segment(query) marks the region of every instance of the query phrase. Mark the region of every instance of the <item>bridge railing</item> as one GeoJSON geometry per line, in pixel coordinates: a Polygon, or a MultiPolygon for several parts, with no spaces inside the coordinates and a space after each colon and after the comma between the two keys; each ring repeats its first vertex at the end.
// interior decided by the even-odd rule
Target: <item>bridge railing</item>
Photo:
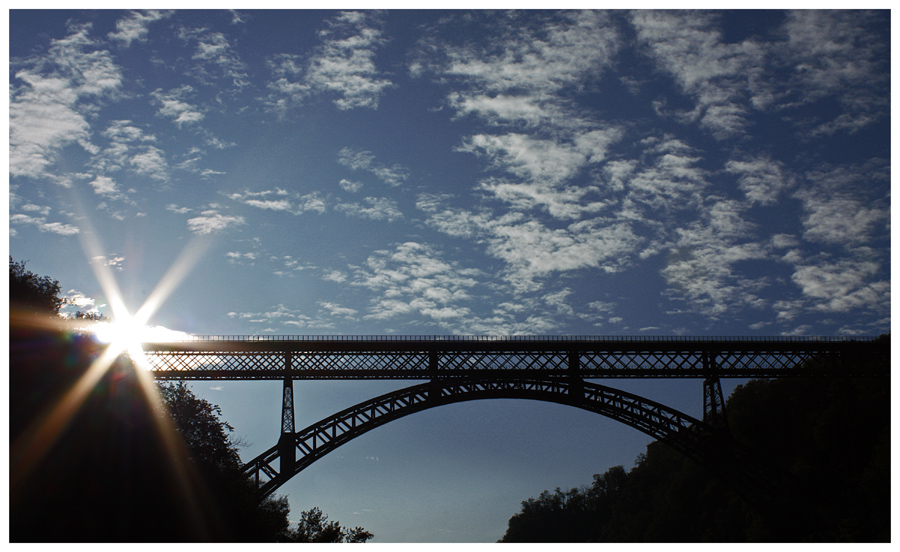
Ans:
{"type": "Polygon", "coordinates": [[[187,341],[238,341],[242,342],[265,341],[371,341],[375,342],[408,341],[452,341],[475,342],[526,342],[530,341],[555,342],[580,341],[641,343],[646,342],[692,342],[697,340],[727,342],[762,342],[785,343],[832,342],[866,342],[875,340],[875,337],[822,336],[708,336],[696,337],[674,336],[619,336],[573,335],[551,336],[525,335],[498,336],[458,335],[190,335],[187,341]]]}

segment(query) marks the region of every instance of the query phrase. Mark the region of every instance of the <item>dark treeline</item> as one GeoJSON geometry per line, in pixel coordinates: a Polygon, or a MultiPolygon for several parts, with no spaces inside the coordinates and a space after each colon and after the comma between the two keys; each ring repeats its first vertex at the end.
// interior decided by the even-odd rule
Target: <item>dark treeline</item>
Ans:
{"type": "Polygon", "coordinates": [[[10,260],[10,541],[17,542],[364,542],[373,536],[361,528],[347,529],[315,509],[302,513],[300,523],[290,526],[287,499],[263,497],[242,473],[238,448],[217,407],[195,396],[185,384],[150,385],[154,392],[148,392],[127,359],[120,358],[81,394],[77,389],[90,378],[91,366],[105,349],[87,333],[72,330],[72,324],[60,324],[59,310],[63,304],[58,281],[26,271],[24,264],[10,260]]]}
{"type": "Polygon", "coordinates": [[[563,491],[545,492],[522,503],[522,510],[511,518],[503,542],[702,542],[793,541],[818,542],[890,542],[890,385],[887,379],[796,379],[753,380],[735,390],[725,406],[733,437],[755,450],[769,467],[787,472],[797,482],[796,519],[774,519],[752,508],[706,469],[660,442],[651,443],[629,472],[618,466],[596,476],[589,486],[563,491]]]}

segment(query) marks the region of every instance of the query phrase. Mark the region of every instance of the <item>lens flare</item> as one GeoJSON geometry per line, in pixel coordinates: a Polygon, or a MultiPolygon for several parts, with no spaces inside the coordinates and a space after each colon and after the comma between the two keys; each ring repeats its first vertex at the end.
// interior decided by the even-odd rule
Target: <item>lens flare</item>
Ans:
{"type": "MultiPolygon", "coordinates": [[[[188,334],[156,326],[148,326],[147,322],[198,261],[209,242],[197,238],[185,248],[138,311],[133,316],[127,309],[118,285],[110,268],[100,263],[90,263],[112,310],[112,320],[94,324],[89,329],[100,342],[107,344],[103,351],[62,397],[34,419],[16,442],[11,444],[11,496],[24,492],[33,468],[47,453],[68,425],[87,397],[122,354],[126,353],[130,358],[146,402],[150,405],[163,404],[149,370],[149,365],[141,345],[145,342],[183,340],[189,338],[188,334]]],[[[197,528],[204,533],[201,503],[207,494],[204,488],[194,483],[197,478],[190,474],[185,446],[181,441],[170,417],[161,408],[151,408],[157,433],[172,460],[170,467],[182,493],[182,499],[197,528]]],[[[83,248],[90,260],[102,255],[102,249],[90,226],[89,218],[84,217],[80,234],[83,248]]],[[[65,327],[66,323],[55,322],[54,326],[65,327]]],[[[70,329],[75,328],[75,324],[69,323],[70,329]]],[[[11,324],[15,318],[11,312],[11,324]]]]}

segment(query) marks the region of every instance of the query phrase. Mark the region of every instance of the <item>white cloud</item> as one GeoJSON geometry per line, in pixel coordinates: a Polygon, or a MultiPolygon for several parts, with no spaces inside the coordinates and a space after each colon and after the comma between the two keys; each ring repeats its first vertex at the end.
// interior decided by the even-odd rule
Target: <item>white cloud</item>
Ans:
{"type": "Polygon", "coordinates": [[[51,41],[50,51],[43,57],[28,60],[26,68],[16,72],[15,77],[20,84],[11,81],[9,112],[10,133],[9,138],[9,171],[12,176],[39,177],[45,175],[64,147],[76,143],[92,153],[96,148],[90,143],[90,125],[84,114],[91,111],[94,106],[91,101],[116,94],[124,78],[108,51],[95,49],[97,43],[88,37],[90,25],[77,27],[67,38],[51,41]]]}
{"type": "Polygon", "coordinates": [[[595,79],[611,64],[621,39],[619,30],[606,14],[597,12],[555,12],[547,17],[529,17],[533,24],[518,20],[519,14],[511,14],[505,19],[490,18],[490,44],[470,47],[438,44],[445,51],[446,62],[433,67],[438,76],[458,89],[448,93],[448,103],[459,116],[473,115],[494,126],[524,125],[537,134],[508,133],[503,135],[477,134],[466,139],[460,150],[486,156],[494,167],[526,181],[483,188],[520,208],[541,207],[560,218],[577,218],[582,211],[595,211],[599,205],[584,209],[580,191],[573,186],[563,192],[553,189],[577,175],[589,164],[604,161],[610,145],[621,138],[622,130],[613,128],[597,128],[597,123],[575,108],[568,95],[563,99],[562,91],[576,90],[595,79]]]}
{"type": "Polygon", "coordinates": [[[889,46],[889,37],[875,30],[878,24],[873,13],[856,10],[796,10],[788,13],[783,28],[786,40],[775,52],[793,69],[788,80],[782,84],[785,88],[783,103],[794,101],[805,103],[835,96],[843,107],[833,119],[821,122],[811,130],[811,134],[830,134],[843,130],[852,133],[867,125],[889,116],[889,70],[880,65],[887,59],[883,54],[889,46]]]}
{"type": "Polygon", "coordinates": [[[476,213],[463,209],[445,209],[430,215],[427,219],[428,224],[437,229],[437,230],[450,236],[461,238],[473,238],[479,235],[482,231],[490,225],[491,214],[486,212],[476,213]]]}
{"type": "Polygon", "coordinates": [[[101,255],[100,256],[96,256],[91,259],[91,263],[98,263],[104,266],[114,267],[113,268],[118,271],[124,271],[124,265],[125,257],[121,256],[117,256],[109,257],[101,255]]]}
{"type": "Polygon", "coordinates": [[[319,301],[318,304],[331,316],[333,316],[351,319],[355,318],[358,311],[355,309],[344,307],[336,303],[323,301],[319,301]]]}
{"type": "Polygon", "coordinates": [[[505,262],[505,267],[500,274],[517,293],[534,292],[542,287],[542,280],[553,274],[586,269],[595,269],[609,273],[618,271],[632,262],[631,258],[644,239],[635,234],[629,222],[607,220],[599,218],[571,223],[562,228],[552,228],[535,219],[526,218],[522,214],[513,212],[500,216],[495,216],[488,212],[474,212],[462,209],[441,209],[439,198],[429,198],[428,207],[432,212],[425,221],[432,227],[451,236],[472,239],[485,246],[485,253],[505,262]]]}
{"type": "Polygon", "coordinates": [[[363,184],[360,182],[352,181],[345,179],[341,179],[339,182],[340,187],[346,191],[353,193],[357,192],[362,188],[363,184]]]}
{"type": "Polygon", "coordinates": [[[70,304],[80,308],[89,307],[93,308],[95,305],[95,300],[78,291],[72,289],[69,290],[64,298],[70,304]]]}
{"type": "Polygon", "coordinates": [[[347,279],[347,275],[340,271],[336,270],[332,270],[324,274],[322,277],[324,280],[339,283],[344,283],[347,279]]]}
{"type": "Polygon", "coordinates": [[[323,42],[308,60],[303,60],[297,56],[283,54],[270,59],[270,66],[278,79],[269,84],[270,94],[267,104],[282,114],[291,107],[302,103],[309,96],[316,93],[337,93],[338,98],[333,101],[339,110],[366,108],[376,109],[385,90],[393,85],[390,80],[381,77],[374,63],[375,51],[383,42],[376,15],[362,12],[343,12],[326,23],[326,27],[318,32],[323,42]]]}
{"type": "Polygon", "coordinates": [[[545,294],[543,298],[544,302],[556,310],[558,314],[571,316],[575,314],[575,312],[573,308],[567,301],[572,292],[568,288],[555,292],[545,294]]]}
{"type": "Polygon", "coordinates": [[[369,256],[364,267],[357,267],[350,281],[352,285],[366,288],[378,294],[372,298],[369,313],[363,318],[383,320],[409,314],[417,314],[436,323],[446,324],[471,314],[469,308],[460,304],[470,299],[469,290],[479,282],[473,277],[480,273],[476,270],[459,268],[455,263],[444,261],[436,249],[428,245],[415,242],[407,242],[397,245],[393,251],[379,250],[369,256]]]}
{"type": "Polygon", "coordinates": [[[823,197],[813,192],[805,192],[796,194],[802,200],[806,214],[802,222],[806,230],[802,237],[808,240],[843,245],[857,245],[868,241],[873,227],[878,224],[889,220],[890,214],[888,208],[866,207],[859,199],[845,196],[829,196],[823,197]]]}
{"type": "Polygon", "coordinates": [[[774,205],[778,200],[781,192],[793,185],[793,178],[786,174],[783,164],[768,157],[758,157],[742,161],[731,160],[726,163],[725,168],[727,172],[738,175],[738,185],[750,201],[766,205],[774,205]]]}
{"type": "Polygon", "coordinates": [[[748,111],[747,107],[749,82],[758,80],[763,70],[766,52],[754,41],[748,40],[738,43],[725,43],[719,30],[714,27],[718,22],[717,16],[704,12],[672,12],[640,10],[631,13],[639,41],[647,45],[650,54],[662,70],[672,75],[683,91],[694,98],[696,106],[693,112],[682,112],[677,115],[685,121],[697,122],[718,138],[723,139],[743,134],[748,123],[748,111]]]}
{"type": "Polygon", "coordinates": [[[28,84],[31,90],[14,92],[9,106],[10,133],[9,172],[13,176],[39,177],[56,160],[59,150],[74,141],[88,146],[89,125],[82,115],[73,109],[76,98],[72,96],[67,82],[61,79],[47,79],[21,72],[15,76],[28,84]]]}
{"type": "Polygon", "coordinates": [[[31,204],[22,205],[21,210],[25,211],[29,211],[36,212],[44,216],[48,215],[50,211],[50,207],[31,204]]]}
{"type": "Polygon", "coordinates": [[[121,193],[113,179],[105,176],[99,176],[89,183],[93,187],[95,194],[106,196],[113,199],[121,197],[121,193]]]}
{"type": "Polygon", "coordinates": [[[510,207],[518,211],[525,211],[535,208],[541,208],[557,219],[577,219],[587,214],[596,213],[607,207],[607,203],[600,201],[591,201],[585,197],[600,191],[595,187],[586,187],[570,186],[559,189],[535,183],[526,183],[510,182],[498,179],[489,179],[481,182],[479,188],[490,193],[495,198],[508,203],[510,207]]]}
{"type": "Polygon", "coordinates": [[[388,167],[375,161],[375,156],[369,151],[345,147],[338,154],[338,163],[348,167],[353,170],[363,170],[371,173],[383,181],[391,186],[398,186],[404,182],[409,176],[409,170],[399,165],[395,165],[388,167]]]}
{"type": "Polygon", "coordinates": [[[208,179],[213,176],[218,175],[223,175],[228,173],[221,171],[216,171],[208,168],[200,171],[201,178],[208,179]]]}
{"type": "Polygon", "coordinates": [[[578,186],[565,184],[584,170],[589,164],[603,161],[610,145],[622,137],[621,129],[604,129],[575,134],[570,142],[543,139],[516,133],[497,136],[479,134],[468,138],[459,150],[487,156],[495,167],[503,170],[523,180],[513,182],[491,179],[482,182],[480,188],[521,210],[538,207],[544,209],[556,218],[579,218],[582,214],[599,211],[606,206],[603,202],[586,199],[590,194],[599,192],[598,188],[591,186],[578,186]]]}
{"type": "Polygon", "coordinates": [[[476,82],[490,91],[526,90],[547,94],[598,76],[611,62],[619,46],[620,34],[605,13],[585,11],[563,13],[547,20],[538,19],[532,28],[520,21],[508,26],[492,18],[492,23],[499,22],[498,35],[491,37],[486,52],[475,48],[447,47],[448,62],[443,69],[444,74],[476,82]]]}
{"type": "Polygon", "coordinates": [[[136,126],[129,120],[112,120],[102,134],[114,143],[151,142],[156,142],[155,136],[146,134],[142,129],[136,126]]]}
{"type": "Polygon", "coordinates": [[[360,107],[377,108],[380,97],[384,90],[393,85],[389,80],[380,78],[374,64],[375,48],[383,43],[377,21],[373,21],[373,16],[360,12],[345,12],[328,22],[328,28],[320,31],[323,43],[317,55],[311,59],[305,80],[315,89],[337,92],[342,96],[334,102],[339,109],[344,110],[360,107]]]}
{"type": "Polygon", "coordinates": [[[403,214],[399,209],[396,202],[387,198],[366,197],[364,202],[368,203],[368,207],[362,205],[358,203],[343,203],[335,205],[335,210],[357,217],[375,220],[384,220],[391,222],[403,218],[403,214]]]}
{"type": "Polygon", "coordinates": [[[47,222],[45,217],[33,217],[23,214],[15,214],[10,216],[9,220],[10,224],[28,224],[37,227],[41,232],[45,232],[57,234],[65,236],[77,234],[80,232],[79,228],[73,225],[57,222],[47,222]]]}
{"type": "Polygon", "coordinates": [[[214,210],[202,211],[201,215],[187,220],[188,227],[193,233],[201,235],[220,232],[236,226],[246,224],[244,218],[239,216],[229,216],[223,215],[214,210]]]}
{"type": "Polygon", "coordinates": [[[200,62],[187,74],[207,84],[213,84],[218,77],[211,74],[221,72],[222,76],[230,79],[235,86],[240,88],[250,84],[246,64],[238,57],[225,35],[219,32],[210,31],[205,29],[182,30],[181,35],[182,39],[196,42],[196,48],[191,58],[200,62]]]}
{"type": "MultiPolygon", "coordinates": [[[[285,326],[292,326],[298,329],[335,329],[334,323],[319,316],[314,318],[297,309],[291,309],[283,304],[279,304],[266,311],[258,312],[228,312],[229,317],[247,321],[251,323],[280,325],[280,327],[267,327],[261,332],[275,333],[285,326]]],[[[351,318],[348,313],[341,311],[339,306],[331,305],[336,309],[338,314],[345,318],[351,318]]],[[[328,309],[323,307],[323,311],[328,309]]]]}
{"type": "Polygon", "coordinates": [[[801,201],[805,215],[802,219],[805,230],[803,237],[810,241],[844,245],[854,247],[868,243],[873,235],[886,236],[890,217],[890,205],[889,192],[886,185],[890,178],[881,160],[873,160],[859,166],[848,166],[828,167],[807,173],[808,185],[793,195],[801,201]]]}
{"type": "Polygon", "coordinates": [[[313,192],[302,196],[279,188],[275,190],[268,190],[253,192],[246,190],[242,193],[233,193],[227,196],[231,199],[259,209],[288,212],[297,215],[307,211],[314,211],[322,214],[326,209],[325,201],[319,192],[313,192]]]}
{"type": "Polygon", "coordinates": [[[417,195],[416,208],[428,213],[435,213],[440,209],[445,201],[453,197],[449,194],[443,193],[421,193],[417,195]]]}
{"type": "Polygon", "coordinates": [[[244,253],[238,252],[227,252],[226,257],[229,263],[237,265],[246,264],[252,265],[257,258],[257,254],[253,252],[248,252],[244,253]]]}
{"type": "Polygon", "coordinates": [[[451,107],[455,109],[459,116],[475,115],[492,124],[499,124],[503,122],[513,121],[522,122],[531,127],[535,127],[565,114],[561,108],[535,96],[498,94],[494,96],[475,93],[451,92],[448,97],[448,101],[451,107]]]}
{"type": "Polygon", "coordinates": [[[262,200],[248,199],[243,202],[248,205],[262,209],[268,209],[276,211],[289,211],[292,207],[290,201],[282,199],[280,200],[262,200]]]}
{"type": "Polygon", "coordinates": [[[162,150],[153,146],[146,146],[141,153],[134,154],[128,162],[131,168],[137,173],[158,180],[168,180],[168,175],[167,164],[162,150]]]}
{"type": "Polygon", "coordinates": [[[178,214],[186,214],[192,211],[193,209],[186,207],[180,207],[176,204],[168,204],[166,207],[167,210],[174,212],[178,214]]]}
{"type": "Polygon", "coordinates": [[[298,208],[302,211],[315,211],[319,213],[324,213],[326,210],[326,203],[319,192],[313,192],[299,197],[298,204],[298,208]]]}
{"type": "Polygon", "coordinates": [[[747,240],[753,237],[753,226],[742,219],[738,203],[731,201],[721,201],[711,206],[704,222],[693,223],[686,228],[677,229],[678,239],[672,244],[666,265],[661,272],[669,287],[667,292],[686,302],[688,310],[715,317],[737,307],[747,306],[759,308],[765,305],[759,293],[770,284],[766,277],[749,278],[735,265],[747,261],[760,261],[768,258],[768,252],[764,244],[747,240]]]}
{"type": "Polygon", "coordinates": [[[517,134],[509,134],[501,136],[480,135],[470,137],[460,150],[475,153],[483,153],[494,160],[494,165],[500,167],[514,175],[525,179],[542,181],[554,184],[569,178],[585,163],[585,155],[570,147],[562,146],[554,141],[537,139],[529,135],[517,134]]]}
{"type": "Polygon", "coordinates": [[[886,280],[873,280],[880,271],[879,263],[872,260],[843,259],[838,261],[827,261],[798,265],[792,277],[794,282],[801,288],[804,295],[815,302],[813,309],[826,312],[846,312],[856,309],[872,309],[876,311],[887,311],[890,306],[890,282],[886,280]]]}
{"type": "Polygon", "coordinates": [[[91,160],[91,165],[94,170],[103,175],[122,170],[130,170],[136,174],[163,181],[168,179],[168,166],[164,152],[153,144],[156,140],[155,136],[146,134],[129,120],[113,120],[101,135],[109,139],[109,144],[106,148],[97,151],[91,160]]]}
{"type": "Polygon", "coordinates": [[[605,272],[616,272],[629,262],[628,258],[642,240],[634,234],[628,223],[610,223],[598,220],[576,222],[563,229],[550,229],[535,220],[521,220],[517,217],[507,217],[488,223],[487,253],[506,262],[504,277],[518,292],[535,291],[541,287],[539,280],[553,273],[565,272],[583,269],[598,269],[605,272]]]}
{"type": "MultiPolygon", "coordinates": [[[[674,210],[696,207],[701,199],[701,192],[710,185],[706,178],[706,171],[699,167],[701,159],[693,148],[680,140],[667,136],[662,139],[650,139],[645,154],[647,167],[627,175],[622,172],[618,173],[628,190],[627,201],[646,206],[656,211],[674,210]]],[[[658,215],[645,217],[654,220],[658,215]]]]}
{"type": "Polygon", "coordinates": [[[122,42],[125,47],[130,47],[133,41],[145,41],[147,33],[149,32],[149,24],[158,20],[168,17],[172,13],[169,11],[148,10],[143,12],[132,11],[128,17],[121,19],[116,22],[116,32],[108,34],[109,38],[122,42]]]}
{"type": "Polygon", "coordinates": [[[164,93],[160,88],[151,93],[157,105],[159,105],[159,115],[170,118],[180,127],[184,124],[189,123],[197,123],[205,117],[203,111],[186,102],[185,98],[195,91],[192,86],[184,85],[180,87],[164,93]]]}
{"type": "Polygon", "coordinates": [[[788,12],[783,25],[766,40],[760,37],[749,38],[741,42],[726,43],[719,28],[719,15],[706,12],[672,12],[641,10],[633,12],[632,19],[639,41],[645,44],[660,69],[669,75],[695,103],[694,110],[676,110],[671,114],[685,122],[697,123],[720,139],[742,136],[747,130],[751,110],[786,110],[831,97],[841,102],[840,110],[827,109],[829,120],[822,121],[822,112],[795,120],[813,136],[843,131],[853,132],[887,116],[889,111],[887,73],[879,64],[887,44],[887,37],[879,30],[872,14],[851,10],[803,10],[788,12]]]}

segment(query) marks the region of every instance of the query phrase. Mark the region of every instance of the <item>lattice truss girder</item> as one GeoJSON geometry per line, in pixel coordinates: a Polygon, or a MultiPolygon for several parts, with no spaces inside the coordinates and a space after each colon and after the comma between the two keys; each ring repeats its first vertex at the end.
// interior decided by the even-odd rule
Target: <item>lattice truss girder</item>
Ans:
{"type": "Polygon", "coordinates": [[[594,384],[584,383],[579,385],[579,395],[572,395],[570,385],[563,379],[545,380],[482,380],[433,382],[418,385],[361,403],[310,426],[295,434],[296,462],[290,462],[292,473],[283,473],[275,466],[282,450],[277,446],[245,465],[245,472],[253,476],[263,492],[269,493],[316,460],[347,441],[385,423],[411,413],[435,406],[467,400],[508,397],[537,399],[569,404],[602,414],[630,425],[660,440],[688,442],[694,441],[678,436],[686,431],[697,431],[705,426],[702,422],[655,402],[625,392],[594,384]]]}
{"type": "Polygon", "coordinates": [[[619,373],[626,372],[630,375],[635,373],[658,374],[669,377],[687,374],[694,376],[715,373],[721,376],[735,375],[746,376],[750,373],[759,374],[787,371],[791,370],[802,363],[813,358],[820,353],[809,351],[730,351],[725,352],[689,351],[675,351],[671,352],[657,351],[611,351],[598,354],[579,354],[581,370],[587,372],[600,372],[608,376],[615,376],[619,373]]]}
{"type": "Polygon", "coordinates": [[[224,370],[239,372],[283,371],[286,366],[286,358],[284,353],[262,352],[224,352],[168,351],[149,351],[144,353],[150,370],[161,372],[204,372],[224,370]]]}
{"type": "Polygon", "coordinates": [[[504,353],[475,351],[477,352],[459,352],[438,354],[438,372],[469,371],[479,371],[486,370],[495,371],[518,370],[535,370],[564,372],[568,367],[568,352],[536,352],[504,353]]]}
{"type": "MultiPolygon", "coordinates": [[[[207,351],[149,351],[144,354],[156,378],[203,379],[204,375],[215,372],[217,378],[252,379],[256,377],[276,377],[290,366],[295,378],[313,377],[318,378],[388,379],[448,377],[467,377],[480,373],[571,374],[573,356],[578,377],[587,378],[610,377],[760,377],[788,375],[802,365],[814,365],[815,358],[841,361],[834,353],[811,350],[783,351],[760,350],[722,351],[649,351],[608,350],[599,352],[569,351],[500,352],[492,351],[366,351],[356,352],[322,351],[306,352],[254,351],[217,352],[207,351]]],[[[818,362],[826,369],[834,362],[818,362]]]]}

